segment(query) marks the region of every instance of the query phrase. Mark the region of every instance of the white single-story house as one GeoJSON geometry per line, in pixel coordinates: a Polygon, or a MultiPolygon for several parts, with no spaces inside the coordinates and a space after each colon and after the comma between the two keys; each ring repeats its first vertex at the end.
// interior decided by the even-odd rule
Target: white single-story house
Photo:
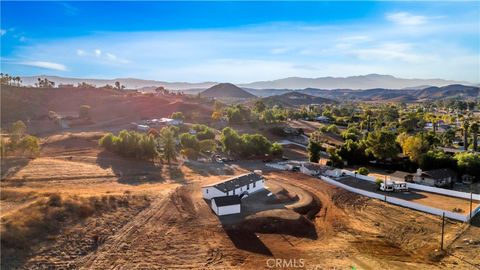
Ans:
{"type": "Polygon", "coordinates": [[[211,201],[211,207],[214,212],[219,216],[233,214],[237,214],[241,212],[241,200],[239,196],[237,195],[232,195],[228,196],[214,197],[211,201]]]}
{"type": "Polygon", "coordinates": [[[422,171],[419,167],[416,174],[413,179],[415,183],[429,186],[442,187],[450,185],[450,183],[455,182],[457,177],[456,173],[452,170],[447,168],[442,169],[438,169],[427,171],[422,171]]]}
{"type": "Polygon", "coordinates": [[[321,172],[322,165],[318,164],[319,163],[306,162],[302,164],[302,165],[300,168],[300,172],[301,172],[307,175],[315,176],[320,174],[321,172]]]}
{"type": "Polygon", "coordinates": [[[243,196],[248,196],[248,195],[258,191],[264,189],[264,185],[265,181],[262,175],[255,173],[251,172],[243,175],[233,177],[211,185],[203,186],[202,189],[203,198],[207,199],[211,199],[217,197],[228,196],[232,195],[243,196]]]}

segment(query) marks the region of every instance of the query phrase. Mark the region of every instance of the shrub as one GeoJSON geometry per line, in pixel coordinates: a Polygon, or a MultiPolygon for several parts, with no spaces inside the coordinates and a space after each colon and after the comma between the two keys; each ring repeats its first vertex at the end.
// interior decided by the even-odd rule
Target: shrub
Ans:
{"type": "Polygon", "coordinates": [[[82,105],[81,107],[80,105],[79,113],[79,117],[82,118],[90,118],[90,106],[86,105],[82,105]]]}
{"type": "Polygon", "coordinates": [[[375,181],[377,188],[380,188],[381,183],[385,182],[381,179],[379,178],[378,177],[375,181]]]}
{"type": "Polygon", "coordinates": [[[368,169],[364,167],[360,167],[357,171],[359,174],[363,175],[367,175],[369,174],[369,170],[368,169]]]}

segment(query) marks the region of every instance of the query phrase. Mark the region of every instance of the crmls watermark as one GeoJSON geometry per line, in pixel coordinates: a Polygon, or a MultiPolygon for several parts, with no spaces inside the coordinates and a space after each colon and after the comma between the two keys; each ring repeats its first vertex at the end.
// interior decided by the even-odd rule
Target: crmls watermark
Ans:
{"type": "Polygon", "coordinates": [[[305,260],[303,259],[284,259],[276,258],[278,259],[271,258],[273,259],[268,259],[266,260],[266,264],[268,268],[304,268],[305,266],[305,260]]]}

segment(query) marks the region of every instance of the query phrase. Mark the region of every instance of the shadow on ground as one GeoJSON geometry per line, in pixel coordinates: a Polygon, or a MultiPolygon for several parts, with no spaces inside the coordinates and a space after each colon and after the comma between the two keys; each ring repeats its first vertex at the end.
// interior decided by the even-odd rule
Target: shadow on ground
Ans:
{"type": "Polygon", "coordinates": [[[151,182],[164,182],[165,180],[162,176],[162,171],[163,167],[154,163],[153,161],[147,161],[123,158],[107,151],[103,151],[98,154],[95,162],[102,168],[106,169],[110,168],[117,177],[120,183],[135,185],[151,182]]]}

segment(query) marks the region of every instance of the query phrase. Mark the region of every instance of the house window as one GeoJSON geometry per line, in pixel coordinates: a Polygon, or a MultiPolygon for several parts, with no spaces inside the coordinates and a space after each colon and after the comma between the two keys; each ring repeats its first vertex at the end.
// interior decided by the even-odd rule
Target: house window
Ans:
{"type": "Polygon", "coordinates": [[[247,189],[248,191],[250,187],[250,183],[248,183],[247,185],[247,189]]]}
{"type": "Polygon", "coordinates": [[[209,190],[207,189],[206,189],[206,190],[207,195],[209,190]]]}
{"type": "Polygon", "coordinates": [[[256,186],[256,182],[253,183],[253,188],[257,187],[256,186]]]}

